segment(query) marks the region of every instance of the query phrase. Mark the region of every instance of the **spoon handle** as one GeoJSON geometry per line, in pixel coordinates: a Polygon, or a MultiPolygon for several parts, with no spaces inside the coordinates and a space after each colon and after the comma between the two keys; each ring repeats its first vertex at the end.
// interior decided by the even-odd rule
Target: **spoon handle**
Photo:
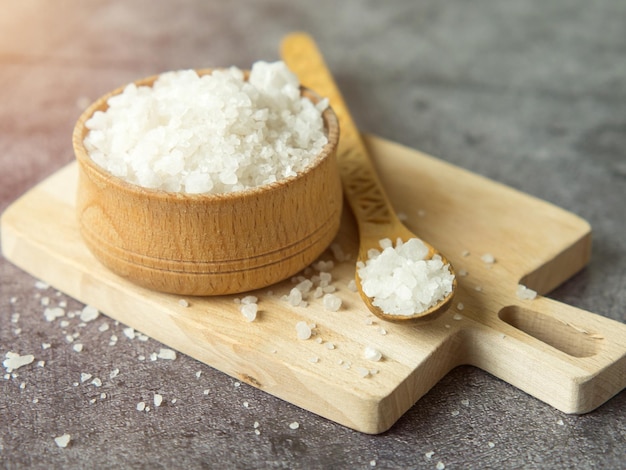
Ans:
{"type": "Polygon", "coordinates": [[[399,223],[368,155],[367,149],[351,116],[343,98],[322,56],[313,39],[305,33],[292,33],[285,38],[281,45],[281,55],[287,66],[296,74],[303,85],[313,90],[320,95],[329,99],[330,104],[338,118],[340,126],[340,136],[337,153],[337,159],[345,195],[355,215],[361,233],[377,233],[376,226],[383,226],[395,225],[399,223]],[[368,230],[364,230],[364,225],[368,225],[368,230]]]}

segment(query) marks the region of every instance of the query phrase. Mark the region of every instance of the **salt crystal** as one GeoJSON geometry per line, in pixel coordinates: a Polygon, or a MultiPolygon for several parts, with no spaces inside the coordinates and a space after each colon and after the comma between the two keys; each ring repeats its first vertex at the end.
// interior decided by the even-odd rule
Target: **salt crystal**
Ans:
{"type": "Polygon", "coordinates": [[[439,470],[441,470],[445,469],[445,464],[441,461],[439,461],[436,465],[436,469],[439,470]]]}
{"type": "Polygon", "coordinates": [[[46,283],[42,281],[36,281],[35,284],[35,288],[42,290],[48,289],[49,287],[50,286],[46,283]]]}
{"type": "Polygon", "coordinates": [[[135,332],[134,328],[130,327],[127,327],[123,329],[123,332],[126,337],[130,339],[134,339],[135,337],[135,332]]]}
{"type": "Polygon", "coordinates": [[[349,281],[348,285],[348,289],[353,292],[357,292],[357,290],[356,281],[353,279],[349,281]]]}
{"type": "Polygon", "coordinates": [[[295,430],[299,428],[300,426],[298,422],[293,422],[289,424],[289,428],[293,430],[295,430]]]}
{"type": "Polygon", "coordinates": [[[537,292],[524,286],[525,285],[518,284],[516,292],[517,297],[522,300],[532,300],[536,298],[537,294],[537,292]]]}
{"type": "Polygon", "coordinates": [[[241,313],[248,322],[252,322],[256,319],[258,311],[258,305],[255,303],[242,303],[240,309],[241,313]]]}
{"type": "Polygon", "coordinates": [[[69,443],[71,439],[71,435],[69,434],[64,434],[62,435],[54,438],[54,440],[56,444],[59,448],[66,448],[69,443]]]}
{"type": "Polygon", "coordinates": [[[485,263],[487,264],[491,264],[495,263],[495,257],[490,253],[486,253],[481,256],[481,260],[485,263]]]}
{"type": "Polygon", "coordinates": [[[107,323],[102,323],[98,328],[98,329],[100,332],[104,332],[108,330],[109,328],[109,324],[107,323]]]}
{"type": "Polygon", "coordinates": [[[428,459],[431,459],[435,453],[434,451],[430,451],[425,453],[425,457],[428,459]]]}
{"type": "Polygon", "coordinates": [[[3,361],[3,365],[8,373],[10,373],[26,365],[31,364],[34,360],[34,356],[30,354],[25,355],[21,356],[20,354],[10,351],[5,354],[5,360],[3,361]]]}
{"type": "Polygon", "coordinates": [[[171,360],[175,360],[176,358],[176,352],[173,350],[165,348],[161,348],[156,356],[161,359],[171,360]]]}
{"type": "Polygon", "coordinates": [[[330,350],[334,350],[335,349],[335,345],[331,342],[327,342],[329,343],[326,343],[326,348],[330,350]]]}
{"type": "Polygon", "coordinates": [[[189,307],[189,302],[185,299],[180,299],[179,298],[178,303],[181,307],[185,308],[189,307]]]}
{"type": "Polygon", "coordinates": [[[323,305],[326,310],[335,312],[339,310],[342,304],[342,299],[337,296],[333,294],[329,293],[324,295],[323,300],[323,305]]]}
{"type": "Polygon", "coordinates": [[[46,321],[51,322],[55,320],[57,318],[61,317],[65,315],[65,311],[64,309],[59,307],[54,307],[56,308],[47,308],[44,310],[44,314],[46,321]]]}
{"type": "Polygon", "coordinates": [[[494,443],[490,441],[489,443],[488,441],[488,445],[490,448],[494,448],[495,447],[495,443],[494,443]]]}
{"type": "Polygon", "coordinates": [[[159,407],[161,404],[163,399],[162,395],[158,394],[154,394],[153,400],[155,407],[159,407]]]}
{"type": "Polygon", "coordinates": [[[375,348],[370,346],[366,346],[364,349],[363,355],[365,359],[376,362],[381,360],[382,358],[382,353],[378,350],[375,348]]]}
{"type": "Polygon", "coordinates": [[[144,411],[146,409],[146,405],[145,402],[141,401],[142,402],[137,403],[136,407],[137,411],[144,411]]]}
{"type": "Polygon", "coordinates": [[[77,343],[72,346],[72,347],[75,352],[81,352],[83,349],[83,344],[79,343],[77,343]]]}
{"type": "Polygon", "coordinates": [[[80,320],[85,322],[89,322],[95,320],[99,315],[99,310],[92,306],[86,305],[82,310],[80,314],[80,320]]]}
{"type": "Polygon", "coordinates": [[[310,338],[312,334],[311,328],[303,321],[301,321],[296,324],[296,331],[298,339],[302,340],[306,340],[310,338]]]}
{"type": "Polygon", "coordinates": [[[118,376],[120,371],[119,371],[118,367],[110,372],[109,377],[112,379],[118,376]]]}
{"type": "Polygon", "coordinates": [[[42,343],[42,349],[48,349],[52,346],[51,345],[50,343],[42,343]]]}
{"type": "Polygon", "coordinates": [[[364,378],[368,377],[370,373],[369,369],[362,367],[358,367],[357,369],[357,373],[363,378],[364,378]]]}
{"type": "Polygon", "coordinates": [[[202,373],[202,371],[197,371],[195,374],[197,378],[201,378],[200,377],[202,373]]]}
{"type": "Polygon", "coordinates": [[[463,319],[463,316],[461,314],[457,313],[456,312],[453,316],[453,320],[458,321],[459,321],[463,319]]]}
{"type": "Polygon", "coordinates": [[[91,378],[92,376],[92,374],[86,373],[81,373],[80,376],[80,380],[81,382],[85,382],[91,378]]]}
{"type": "Polygon", "coordinates": [[[461,311],[464,309],[464,304],[460,302],[457,304],[457,308],[460,312],[461,311]]]}
{"type": "Polygon", "coordinates": [[[102,382],[101,379],[100,379],[96,377],[96,378],[93,379],[91,383],[93,385],[96,387],[98,387],[102,386],[102,382]]]}

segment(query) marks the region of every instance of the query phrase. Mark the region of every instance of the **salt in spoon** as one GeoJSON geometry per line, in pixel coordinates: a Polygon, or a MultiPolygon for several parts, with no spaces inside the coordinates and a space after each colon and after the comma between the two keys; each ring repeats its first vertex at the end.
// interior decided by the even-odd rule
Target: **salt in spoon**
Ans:
{"type": "MultiPolygon", "coordinates": [[[[340,137],[337,155],[340,172],[345,194],[357,221],[360,243],[357,264],[364,263],[369,259],[368,252],[372,249],[380,250],[380,240],[385,238],[395,242],[398,238],[405,242],[418,237],[407,228],[396,215],[368,156],[368,152],[352,119],[345,103],[315,43],[306,33],[292,33],[282,41],[281,55],[288,67],[297,75],[301,82],[328,99],[339,120],[340,126],[340,137]]],[[[355,279],[358,290],[364,302],[372,313],[383,320],[399,323],[411,323],[443,313],[451,304],[457,285],[455,276],[450,292],[443,298],[427,309],[409,315],[388,313],[373,304],[374,300],[363,291],[358,270],[355,279]]],[[[450,273],[454,276],[453,268],[447,260],[436,248],[422,240],[428,249],[427,259],[431,259],[436,255],[440,256],[443,264],[448,266],[450,273]]]]}

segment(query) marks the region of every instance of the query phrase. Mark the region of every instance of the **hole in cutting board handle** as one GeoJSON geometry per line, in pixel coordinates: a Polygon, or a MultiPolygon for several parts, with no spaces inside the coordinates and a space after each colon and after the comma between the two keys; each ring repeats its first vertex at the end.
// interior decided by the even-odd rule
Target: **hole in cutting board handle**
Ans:
{"type": "Polygon", "coordinates": [[[498,315],[501,320],[514,327],[543,342],[573,357],[581,358],[595,355],[599,350],[598,337],[593,332],[587,331],[575,325],[569,324],[535,311],[515,306],[507,306],[500,310],[498,315]]]}

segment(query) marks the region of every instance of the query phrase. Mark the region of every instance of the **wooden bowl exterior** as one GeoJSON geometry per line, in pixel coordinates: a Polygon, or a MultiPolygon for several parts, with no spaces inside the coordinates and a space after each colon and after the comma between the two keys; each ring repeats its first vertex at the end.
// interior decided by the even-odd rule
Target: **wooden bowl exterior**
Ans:
{"type": "MultiPolygon", "coordinates": [[[[238,192],[222,194],[196,194],[174,193],[144,188],[117,178],[93,162],[82,143],[88,131],[84,124],[96,110],[106,110],[108,97],[124,90],[120,88],[101,98],[88,108],[79,119],[74,130],[73,145],[79,167],[79,181],[77,199],[77,213],[81,234],[87,246],[97,259],[115,273],[137,284],[153,290],[182,295],[217,295],[238,293],[265,287],[290,277],[312,263],[331,243],[339,228],[342,206],[342,191],[336,160],[339,126],[334,112],[329,107],[323,115],[329,142],[311,166],[299,175],[268,185],[238,192]]],[[[319,99],[312,91],[303,89],[302,94],[315,101],[319,99]]],[[[152,85],[155,76],[138,81],[137,85],[152,85]]]]}

